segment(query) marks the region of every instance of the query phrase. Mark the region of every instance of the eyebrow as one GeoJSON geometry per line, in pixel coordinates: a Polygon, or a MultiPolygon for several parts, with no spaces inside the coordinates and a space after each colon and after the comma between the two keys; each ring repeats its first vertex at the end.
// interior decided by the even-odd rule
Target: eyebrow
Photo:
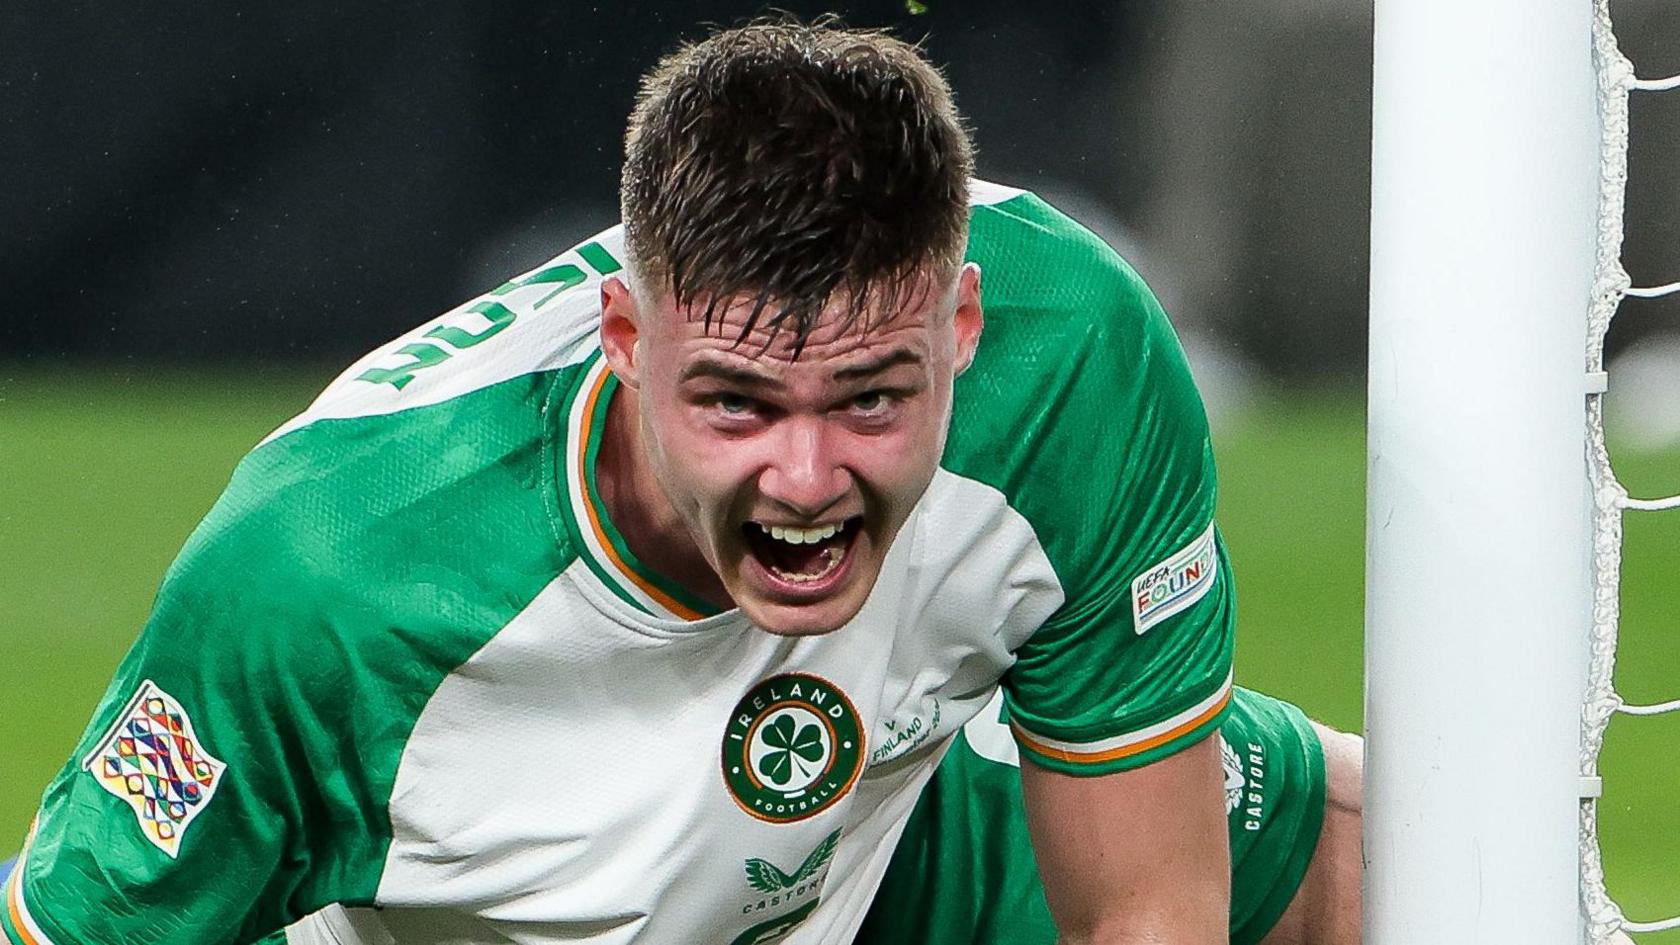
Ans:
{"type": "Polygon", "coordinates": [[[838,381],[848,381],[873,376],[901,364],[921,364],[922,358],[918,353],[906,348],[899,348],[876,359],[836,370],[831,377],[838,381]]]}
{"type": "Polygon", "coordinates": [[[726,364],[707,357],[703,357],[686,365],[681,371],[678,379],[679,383],[696,378],[707,377],[746,386],[760,387],[769,386],[776,382],[769,376],[747,368],[726,364]]]}
{"type": "MultiPolygon", "coordinates": [[[[702,356],[685,366],[679,374],[679,383],[702,377],[711,378],[744,386],[761,388],[776,385],[777,379],[744,366],[737,366],[702,356]]],[[[900,348],[871,360],[838,369],[832,375],[833,380],[846,382],[874,376],[900,364],[921,364],[922,356],[908,348],[900,348]]]]}

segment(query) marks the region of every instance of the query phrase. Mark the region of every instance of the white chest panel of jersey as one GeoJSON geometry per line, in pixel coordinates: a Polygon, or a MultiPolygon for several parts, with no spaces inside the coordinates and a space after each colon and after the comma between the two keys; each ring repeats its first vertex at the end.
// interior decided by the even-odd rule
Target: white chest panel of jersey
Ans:
{"type": "Polygon", "coordinates": [[[437,943],[849,943],[889,860],[899,830],[953,734],[991,698],[1014,650],[1062,601],[1060,586],[1027,523],[991,488],[941,471],[889,554],[880,579],[857,619],[827,636],[786,639],[757,630],[735,611],[690,624],[648,617],[609,592],[588,568],[575,564],[436,691],[409,738],[390,805],[395,837],[379,889],[380,908],[309,920],[291,941],[437,943]]]}

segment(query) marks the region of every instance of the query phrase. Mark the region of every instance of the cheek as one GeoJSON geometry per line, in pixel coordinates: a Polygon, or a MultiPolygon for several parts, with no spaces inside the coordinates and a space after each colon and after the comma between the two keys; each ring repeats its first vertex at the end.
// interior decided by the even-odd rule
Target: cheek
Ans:
{"type": "Polygon", "coordinates": [[[929,405],[929,409],[907,431],[906,441],[901,454],[905,468],[903,475],[904,488],[914,491],[908,498],[912,501],[919,499],[938,467],[943,453],[950,422],[949,399],[941,397],[929,405]]]}
{"type": "Polygon", "coordinates": [[[852,450],[849,464],[875,491],[899,500],[914,502],[925,488],[937,467],[943,444],[943,426],[918,424],[906,427],[887,436],[859,438],[852,450]]]}
{"type": "Polygon", "coordinates": [[[655,425],[654,436],[659,445],[660,477],[670,495],[690,497],[692,505],[706,506],[729,500],[750,476],[753,462],[752,451],[748,445],[719,433],[694,411],[682,405],[674,405],[650,418],[655,425]]]}
{"type": "Polygon", "coordinates": [[[692,404],[682,401],[672,393],[664,393],[660,396],[648,398],[645,402],[645,421],[653,438],[659,442],[663,450],[677,463],[704,460],[712,451],[713,431],[703,423],[700,413],[692,404]]]}

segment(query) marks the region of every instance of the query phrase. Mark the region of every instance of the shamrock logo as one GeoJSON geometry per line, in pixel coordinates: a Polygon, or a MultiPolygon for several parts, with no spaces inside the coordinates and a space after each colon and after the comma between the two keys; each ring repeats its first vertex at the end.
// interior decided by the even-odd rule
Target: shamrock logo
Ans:
{"type": "Polygon", "coordinates": [[[788,823],[816,815],[846,795],[861,772],[866,754],[865,740],[855,708],[843,692],[823,678],[801,673],[785,673],[766,678],[746,692],[729,715],[720,745],[721,774],[731,797],[747,814],[769,823],[788,823]]]}
{"type": "Polygon", "coordinates": [[[762,736],[764,742],[772,749],[760,758],[757,765],[759,772],[776,785],[783,785],[791,781],[795,767],[802,779],[809,779],[813,772],[805,763],[815,764],[821,761],[825,753],[821,741],[820,727],[816,724],[798,725],[790,715],[785,714],[775,719],[766,726],[762,736]]]}

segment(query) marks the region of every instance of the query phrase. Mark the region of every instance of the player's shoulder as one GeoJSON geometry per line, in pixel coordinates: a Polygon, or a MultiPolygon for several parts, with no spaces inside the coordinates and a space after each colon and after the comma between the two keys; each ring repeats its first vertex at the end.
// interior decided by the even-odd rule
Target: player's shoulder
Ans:
{"type": "Polygon", "coordinates": [[[311,649],[338,650],[357,658],[390,647],[393,638],[442,647],[445,661],[490,636],[576,557],[556,515],[557,466],[564,460],[563,425],[555,418],[597,344],[598,292],[587,288],[615,269],[620,238],[615,227],[368,354],[338,377],[303,413],[270,435],[239,463],[226,490],[192,536],[168,574],[158,599],[159,634],[190,648],[258,648],[279,658],[311,649]]]}
{"type": "Polygon", "coordinates": [[[1093,233],[1034,194],[991,187],[990,199],[973,198],[968,258],[980,266],[985,325],[972,366],[956,382],[952,424],[942,464],[948,471],[991,485],[1004,495],[1010,507],[1027,518],[1061,571],[1089,570],[1115,528],[1140,532],[1139,521],[1165,514],[1163,497],[1193,490],[1199,529],[1205,529],[1211,510],[1211,463],[1206,416],[1173,328],[1147,285],[1121,256],[1093,233]]]}
{"type": "Polygon", "coordinates": [[[338,376],[305,411],[270,434],[270,441],[302,428],[342,419],[395,416],[473,396],[508,382],[573,368],[598,349],[600,282],[623,269],[624,240],[622,226],[614,226],[589,237],[530,270],[464,302],[366,354],[338,376]]]}
{"type": "Polygon", "coordinates": [[[241,464],[212,521],[273,517],[284,521],[290,546],[306,545],[317,535],[332,539],[340,566],[344,555],[417,557],[489,529],[513,540],[552,495],[556,441],[566,428],[555,416],[599,350],[600,281],[622,269],[623,228],[615,226],[587,238],[539,266],[457,306],[367,354],[341,373],[304,411],[268,436],[241,464]]]}
{"type": "Polygon", "coordinates": [[[978,180],[970,185],[970,226],[967,259],[979,265],[989,334],[1031,333],[1041,351],[1045,345],[1138,344],[1165,320],[1151,291],[1135,269],[1099,236],[1033,192],[978,180]]]}
{"type": "Polygon", "coordinates": [[[162,584],[141,643],[155,655],[175,653],[201,663],[242,667],[254,689],[275,684],[307,695],[330,695],[353,675],[398,682],[422,665],[445,673],[494,635],[569,562],[567,545],[557,539],[540,487],[544,443],[535,425],[517,432],[504,420],[483,422],[466,410],[441,409],[424,423],[302,430],[263,445],[241,461],[224,493],[185,544],[162,584]]]}
{"type": "Polygon", "coordinates": [[[980,266],[985,325],[972,367],[958,380],[950,460],[960,464],[975,454],[983,454],[977,465],[1002,470],[991,454],[1005,443],[1037,443],[1037,450],[1012,450],[1018,460],[1053,458],[1060,448],[1125,434],[1134,424],[1163,422],[1205,428],[1201,405],[1171,323],[1145,282],[1115,250],[1086,228],[1032,193],[977,182],[972,211],[968,258],[980,266]]]}
{"type": "Polygon", "coordinates": [[[973,365],[959,382],[955,434],[961,444],[970,433],[990,438],[1000,423],[1022,420],[1053,405],[1061,422],[1036,431],[1082,437],[1116,429],[1117,421],[1146,416],[1163,397],[1173,402],[1175,415],[1197,416],[1202,410],[1170,321],[1147,284],[1124,258],[1096,234],[1031,192],[977,182],[973,191],[968,259],[979,265],[985,325],[973,365]]]}

